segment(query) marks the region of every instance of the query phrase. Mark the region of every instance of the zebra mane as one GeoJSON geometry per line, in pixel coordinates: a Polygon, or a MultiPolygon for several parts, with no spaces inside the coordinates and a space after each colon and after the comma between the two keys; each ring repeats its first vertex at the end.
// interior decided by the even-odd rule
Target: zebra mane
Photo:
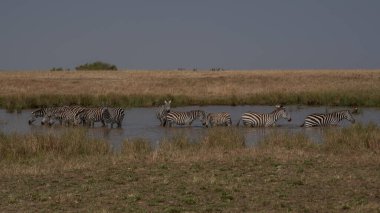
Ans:
{"type": "Polygon", "coordinates": [[[286,108],[281,105],[277,105],[275,110],[270,113],[273,114],[282,110],[286,110],[284,109],[286,108]]]}
{"type": "Polygon", "coordinates": [[[340,114],[347,113],[351,114],[350,110],[339,110],[341,111],[336,111],[328,114],[340,114]]]}

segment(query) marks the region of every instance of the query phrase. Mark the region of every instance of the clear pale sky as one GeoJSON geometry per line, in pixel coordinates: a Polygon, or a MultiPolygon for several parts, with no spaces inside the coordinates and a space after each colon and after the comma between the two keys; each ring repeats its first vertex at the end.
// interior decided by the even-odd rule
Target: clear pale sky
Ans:
{"type": "Polygon", "coordinates": [[[180,67],[206,69],[213,67],[222,67],[228,69],[283,69],[348,68],[352,69],[363,68],[380,68],[380,1],[374,0],[248,0],[139,0],[132,1],[124,0],[29,0],[1,0],[0,5],[0,70],[10,70],[49,69],[53,67],[73,68],[80,64],[100,60],[117,65],[121,69],[175,69],[180,67]]]}

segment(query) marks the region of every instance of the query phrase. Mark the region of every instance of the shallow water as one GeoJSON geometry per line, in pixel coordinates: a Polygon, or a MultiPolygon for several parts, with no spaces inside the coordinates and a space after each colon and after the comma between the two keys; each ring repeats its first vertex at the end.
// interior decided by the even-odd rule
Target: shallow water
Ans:
{"type": "MultiPolygon", "coordinates": [[[[156,108],[131,108],[126,110],[126,115],[123,122],[122,128],[109,128],[101,127],[101,123],[97,123],[95,128],[89,128],[88,131],[91,137],[107,139],[114,149],[119,149],[123,141],[128,138],[141,138],[148,139],[154,147],[164,138],[169,138],[178,135],[186,135],[191,138],[200,138],[208,129],[203,127],[199,121],[195,121],[191,127],[176,127],[170,128],[160,127],[157,119],[155,113],[156,108]]],[[[328,113],[348,108],[336,107],[313,107],[287,106],[286,108],[292,118],[291,122],[281,119],[277,123],[278,127],[264,128],[243,128],[241,123],[239,129],[244,133],[247,145],[253,145],[266,136],[275,132],[303,133],[316,142],[322,142],[324,128],[309,128],[307,129],[299,127],[303,122],[307,115],[315,113],[328,113]]],[[[57,124],[52,127],[40,126],[40,118],[31,125],[28,125],[28,120],[31,114],[32,110],[25,110],[20,113],[8,113],[4,110],[0,110],[0,130],[6,133],[10,133],[14,132],[19,133],[44,132],[60,132],[66,128],[57,124]]],[[[269,113],[274,110],[274,106],[250,106],[203,106],[199,107],[195,106],[172,108],[172,111],[188,111],[198,109],[208,112],[227,112],[231,114],[233,125],[237,123],[240,117],[243,113],[252,111],[263,113],[269,113]]],[[[380,108],[360,108],[360,113],[354,115],[356,122],[365,124],[372,123],[380,125],[380,108]]],[[[341,128],[352,124],[351,123],[345,120],[340,123],[341,128]]]]}

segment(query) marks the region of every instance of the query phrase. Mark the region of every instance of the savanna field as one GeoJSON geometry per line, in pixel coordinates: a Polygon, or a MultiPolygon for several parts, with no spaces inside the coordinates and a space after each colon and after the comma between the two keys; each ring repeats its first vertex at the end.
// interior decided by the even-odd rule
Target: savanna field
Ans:
{"type": "MultiPolygon", "coordinates": [[[[85,128],[67,128],[62,135],[35,133],[25,134],[13,133],[0,133],[0,212],[46,211],[51,212],[64,211],[95,212],[288,212],[380,212],[380,130],[377,125],[356,123],[344,128],[335,127],[327,128],[322,143],[315,143],[302,134],[272,134],[261,140],[258,145],[249,147],[245,145],[244,135],[234,127],[226,128],[210,128],[204,136],[197,141],[181,136],[163,139],[155,149],[144,139],[125,139],[120,152],[114,152],[103,139],[88,138],[85,128]]],[[[276,71],[113,71],[49,72],[45,71],[25,72],[0,72],[0,107],[12,111],[49,106],[72,105],[95,106],[106,105],[126,108],[159,106],[166,99],[171,99],[173,107],[191,105],[274,105],[278,104],[291,105],[359,107],[380,107],[380,70],[288,70],[276,71]]]]}

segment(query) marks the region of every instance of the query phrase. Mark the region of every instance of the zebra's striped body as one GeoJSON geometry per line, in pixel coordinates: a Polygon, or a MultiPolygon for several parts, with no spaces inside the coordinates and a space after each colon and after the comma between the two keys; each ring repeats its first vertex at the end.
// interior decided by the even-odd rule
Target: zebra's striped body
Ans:
{"type": "Polygon", "coordinates": [[[326,126],[333,126],[338,125],[338,124],[341,120],[346,119],[354,124],[355,120],[349,110],[342,110],[344,111],[339,111],[327,114],[315,114],[309,115],[305,118],[305,122],[300,126],[303,127],[307,127],[326,126]]]}
{"type": "Polygon", "coordinates": [[[81,117],[80,116],[85,110],[86,108],[79,106],[64,106],[66,107],[61,107],[58,111],[52,112],[48,114],[47,114],[46,118],[50,119],[49,120],[49,125],[55,124],[54,123],[55,121],[53,120],[58,120],[62,126],[63,124],[69,126],[70,124],[75,125],[79,125],[82,121],[81,117]]]}
{"type": "Polygon", "coordinates": [[[166,126],[167,124],[170,128],[173,124],[182,125],[186,125],[191,126],[192,122],[198,119],[202,122],[203,125],[206,125],[206,115],[204,111],[200,110],[192,110],[194,111],[184,112],[169,112],[166,117],[166,126]]]}
{"type": "Polygon", "coordinates": [[[159,106],[156,112],[156,116],[158,120],[159,118],[160,124],[161,126],[165,126],[166,122],[166,118],[167,114],[168,113],[170,112],[170,108],[171,100],[167,101],[165,99],[164,104],[164,105],[159,106]]]}
{"type": "Polygon", "coordinates": [[[104,125],[105,127],[105,121],[108,120],[108,121],[111,120],[111,116],[107,108],[99,107],[95,107],[97,108],[87,108],[80,114],[80,118],[89,126],[94,127],[95,122],[101,122],[103,127],[104,125]]]}
{"type": "Polygon", "coordinates": [[[110,127],[113,128],[113,124],[115,124],[116,123],[119,128],[122,126],[122,122],[124,118],[125,114],[124,109],[120,108],[108,108],[109,114],[110,114],[110,118],[105,120],[107,122],[105,123],[110,123],[110,127]]]}
{"type": "Polygon", "coordinates": [[[290,123],[291,119],[291,118],[289,114],[284,107],[280,106],[276,106],[276,108],[272,113],[264,114],[259,113],[251,112],[244,113],[241,117],[241,118],[237,124],[237,127],[242,119],[244,126],[253,127],[264,127],[275,126],[276,121],[280,118],[282,118],[287,119],[290,123]]]}
{"type": "Polygon", "coordinates": [[[206,127],[211,126],[209,127],[218,126],[231,126],[232,124],[232,122],[230,114],[225,112],[222,112],[218,113],[210,113],[208,114],[206,119],[207,121],[206,127]]]}

